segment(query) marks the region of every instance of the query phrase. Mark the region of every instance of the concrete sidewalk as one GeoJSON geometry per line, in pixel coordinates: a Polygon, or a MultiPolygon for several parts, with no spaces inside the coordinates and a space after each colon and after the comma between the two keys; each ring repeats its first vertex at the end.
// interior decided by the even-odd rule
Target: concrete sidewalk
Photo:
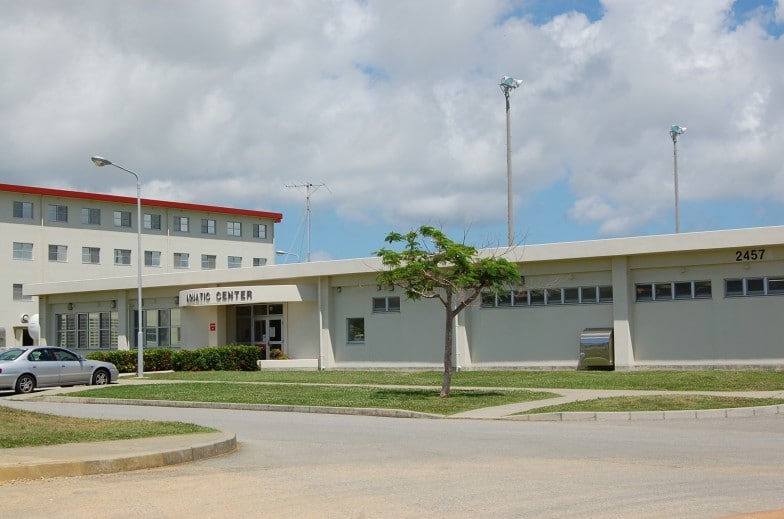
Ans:
{"type": "MultiPolygon", "coordinates": [[[[8,449],[3,449],[0,461],[0,482],[18,479],[30,479],[120,472],[182,463],[233,452],[237,448],[236,437],[233,433],[215,433],[169,436],[140,439],[8,449]]],[[[557,398],[485,408],[452,415],[447,419],[463,419],[548,421],[667,420],[737,418],[776,414],[784,414],[784,405],[692,411],[561,413],[517,414],[528,410],[570,402],[617,396],[641,396],[687,394],[700,394],[762,398],[784,398],[784,391],[750,392],[698,392],[607,390],[532,389],[560,394],[557,398]]],[[[28,395],[15,395],[12,400],[36,399],[50,401],[90,403],[182,407],[204,407],[230,409],[345,414],[396,417],[423,418],[444,418],[440,416],[390,409],[334,408],[310,406],[152,401],[71,398],[59,395],[81,390],[85,387],[69,388],[55,388],[28,395]]],[[[136,380],[123,380],[123,383],[144,383],[136,380]]]]}

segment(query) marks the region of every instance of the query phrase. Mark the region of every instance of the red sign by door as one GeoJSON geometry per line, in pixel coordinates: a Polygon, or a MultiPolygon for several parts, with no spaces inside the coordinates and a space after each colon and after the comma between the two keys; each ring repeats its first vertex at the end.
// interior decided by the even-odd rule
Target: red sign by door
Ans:
{"type": "Polygon", "coordinates": [[[216,324],[214,323],[210,323],[209,327],[211,332],[217,331],[216,330],[216,324]]]}

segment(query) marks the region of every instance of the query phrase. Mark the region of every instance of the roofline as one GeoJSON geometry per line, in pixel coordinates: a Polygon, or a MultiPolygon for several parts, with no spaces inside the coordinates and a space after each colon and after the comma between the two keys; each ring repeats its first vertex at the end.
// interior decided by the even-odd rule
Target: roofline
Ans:
{"type": "MultiPolygon", "coordinates": [[[[0,191],[47,196],[127,204],[136,204],[137,199],[133,197],[57,189],[17,185],[0,183],[0,191]]],[[[165,201],[142,198],[141,202],[143,206],[188,210],[193,211],[219,213],[252,217],[273,219],[275,223],[281,222],[283,217],[282,213],[215,206],[181,202],[165,201]]]]}
{"type": "MultiPolygon", "coordinates": [[[[525,268],[525,264],[589,259],[691,252],[706,250],[734,249],[748,247],[764,247],[784,244],[784,226],[767,227],[619,238],[522,246],[509,248],[483,249],[479,251],[481,255],[503,257],[525,268]]],[[[384,268],[380,257],[360,258],[270,265],[237,269],[208,270],[149,274],[144,276],[144,288],[155,288],[177,286],[216,286],[246,283],[296,279],[306,279],[315,280],[319,278],[346,275],[360,275],[380,272],[384,268]]],[[[136,288],[137,278],[132,276],[111,278],[49,282],[25,284],[24,289],[26,295],[43,295],[76,292],[92,292],[120,289],[136,288]]]]}

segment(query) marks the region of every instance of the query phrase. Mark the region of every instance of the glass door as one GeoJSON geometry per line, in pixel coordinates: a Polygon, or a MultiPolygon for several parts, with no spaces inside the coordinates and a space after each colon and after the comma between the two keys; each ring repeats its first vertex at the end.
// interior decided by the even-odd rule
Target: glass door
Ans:
{"type": "Polygon", "coordinates": [[[271,358],[276,358],[277,354],[272,351],[283,352],[283,328],[282,324],[283,320],[281,318],[265,317],[254,317],[253,338],[253,343],[259,346],[262,351],[262,358],[269,360],[271,358]]]}

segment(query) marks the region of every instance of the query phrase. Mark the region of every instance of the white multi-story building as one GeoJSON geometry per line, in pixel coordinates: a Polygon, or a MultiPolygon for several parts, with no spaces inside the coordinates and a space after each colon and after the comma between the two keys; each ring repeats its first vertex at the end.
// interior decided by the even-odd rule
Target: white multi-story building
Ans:
{"type": "MultiPolygon", "coordinates": [[[[142,199],[142,237],[143,258],[137,254],[137,198],[6,184],[0,184],[0,234],[3,252],[0,261],[0,347],[33,343],[28,330],[29,319],[40,311],[38,297],[25,294],[24,287],[29,284],[71,281],[78,287],[82,281],[130,277],[135,280],[139,261],[143,261],[143,275],[262,266],[274,262],[274,224],[282,220],[280,213],[154,200],[142,199]]],[[[90,306],[89,312],[73,303],[66,305],[71,311],[56,324],[63,345],[75,348],[134,348],[135,335],[125,329],[137,307],[136,295],[129,293],[90,306]]],[[[174,298],[160,299],[145,296],[143,301],[145,342],[153,345],[180,346],[179,306],[174,298]]]]}

